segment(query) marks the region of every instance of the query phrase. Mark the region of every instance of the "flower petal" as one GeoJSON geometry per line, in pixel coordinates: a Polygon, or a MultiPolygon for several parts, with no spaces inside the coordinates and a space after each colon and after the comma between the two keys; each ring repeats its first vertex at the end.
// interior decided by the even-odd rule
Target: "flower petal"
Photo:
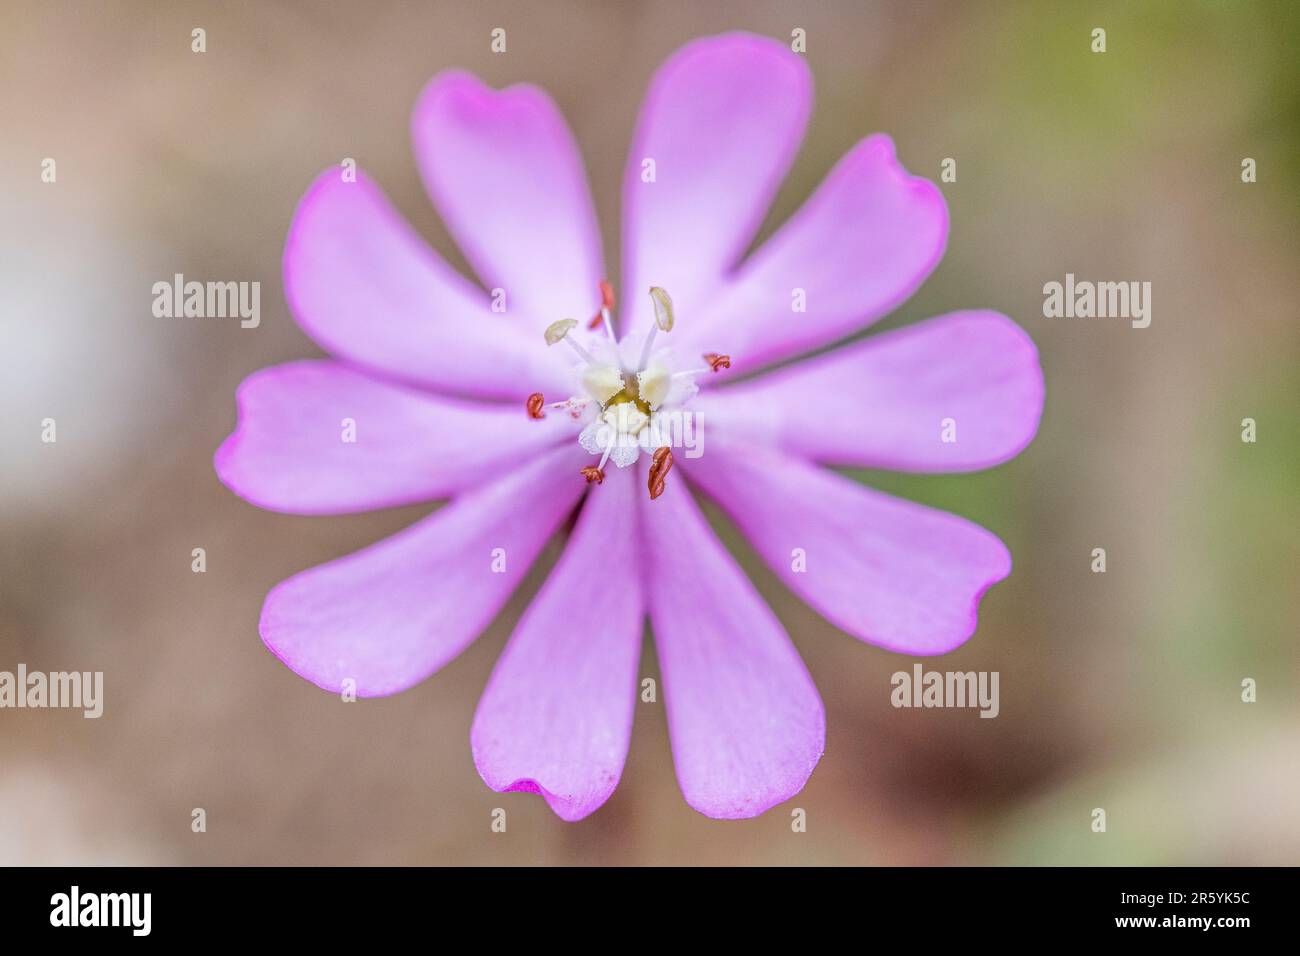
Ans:
{"type": "Polygon", "coordinates": [[[462,497],[406,529],[367,548],[300,573],[280,583],[267,595],[259,628],[267,647],[297,674],[327,690],[339,692],[351,678],[358,696],[371,697],[395,693],[419,683],[457,655],[493,620],[561,520],[569,513],[585,485],[576,477],[575,449],[565,444],[496,482],[462,497]]]}
{"type": "Polygon", "coordinates": [[[336,356],[397,380],[480,397],[521,399],[536,390],[568,393],[568,370],[558,356],[543,347],[541,337],[506,315],[492,312],[489,297],[445,264],[389,203],[377,186],[359,170],[355,182],[344,182],[338,169],[323,172],[300,201],[287,237],[283,264],[286,296],[296,321],[319,345],[336,356]]]}
{"type": "Polygon", "coordinates": [[[876,336],[747,382],[707,391],[696,400],[702,419],[732,435],[745,435],[797,455],[827,463],[920,472],[956,472],[992,467],[1016,456],[1035,436],[1043,408],[1044,384],[1035,344],[1015,322],[994,311],[961,311],[876,336]]]}
{"type": "Polygon", "coordinates": [[[651,285],[668,290],[681,316],[695,318],[752,239],[798,149],[812,103],[812,80],[804,60],[776,41],[742,32],[696,40],[675,53],[659,68],[646,95],[625,172],[623,189],[625,280],[622,302],[627,329],[646,328],[653,312],[647,291],[651,285]],[[646,161],[654,161],[654,180],[649,182],[646,161]]]}
{"type": "Polygon", "coordinates": [[[626,758],[632,728],[643,621],[635,531],[636,485],[633,472],[611,470],[602,486],[591,490],[564,554],[517,627],[498,662],[477,709],[471,735],[475,763],[486,784],[495,790],[539,792],[560,818],[575,822],[599,808],[615,790],[626,758]]]}
{"type": "Polygon", "coordinates": [[[753,817],[800,792],[824,750],[825,717],[818,691],[782,626],[711,530],[675,473],[658,500],[642,499],[643,532],[650,558],[649,603],[661,671],[676,773],[687,803],[709,817],[728,819],[753,817]]]}
{"type": "Polygon", "coordinates": [[[1009,575],[1012,559],[996,535],[962,518],[870,490],[847,478],[781,453],[754,447],[724,446],[715,441],[708,454],[690,462],[689,475],[730,514],[757,550],[787,586],[834,624],[863,641],[900,652],[919,655],[944,654],[965,642],[976,629],[978,604],[988,587],[1009,575]]]}
{"type": "Polygon", "coordinates": [[[555,413],[540,421],[528,420],[522,405],[500,405],[453,400],[377,379],[333,361],[299,361],[263,369],[246,378],[237,391],[238,426],[216,452],[214,462],[219,479],[241,497],[262,508],[297,514],[335,514],[390,507],[444,497],[479,485],[572,434],[572,423],[555,413]]]}
{"type": "Polygon", "coordinates": [[[422,91],[412,117],[412,138],[424,182],[446,224],[487,287],[505,289],[508,309],[527,313],[533,331],[563,317],[589,318],[599,307],[603,271],[600,235],[579,150],[560,111],[544,92],[530,85],[516,85],[497,92],[462,70],[438,74],[422,91]]]}
{"type": "Polygon", "coordinates": [[[878,134],[861,141],[836,166],[806,204],[742,266],[736,277],[711,301],[705,321],[681,324],[682,335],[675,344],[688,352],[721,351],[733,357],[733,375],[820,347],[868,326],[909,298],[942,259],[949,223],[944,198],[934,183],[909,175],[897,161],[891,139],[878,134]]]}

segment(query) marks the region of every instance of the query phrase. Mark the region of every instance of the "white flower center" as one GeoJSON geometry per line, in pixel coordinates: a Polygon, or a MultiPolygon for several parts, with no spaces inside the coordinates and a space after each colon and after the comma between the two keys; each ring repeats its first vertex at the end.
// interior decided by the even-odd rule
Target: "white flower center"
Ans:
{"type": "Polygon", "coordinates": [[[658,332],[670,333],[674,323],[672,301],[663,289],[651,287],[656,321],[644,335],[629,335],[620,341],[615,337],[611,319],[613,292],[607,283],[601,283],[602,307],[588,328],[604,327],[604,336],[584,335],[581,342],[574,333],[580,323],[573,319],[559,320],[547,328],[545,335],[548,346],[564,341],[579,358],[573,370],[577,392],[569,398],[546,406],[539,392],[529,397],[529,417],[541,418],[545,407],[564,410],[576,421],[584,423],[577,439],[583,448],[599,459],[599,464],[581,469],[588,482],[602,483],[608,461],[623,469],[636,462],[643,449],[654,456],[649,487],[652,499],[663,491],[663,477],[672,466],[672,436],[682,434],[681,409],[699,390],[694,379],[702,373],[731,367],[728,355],[705,354],[706,366],[680,369],[670,348],[658,346],[658,332]]]}

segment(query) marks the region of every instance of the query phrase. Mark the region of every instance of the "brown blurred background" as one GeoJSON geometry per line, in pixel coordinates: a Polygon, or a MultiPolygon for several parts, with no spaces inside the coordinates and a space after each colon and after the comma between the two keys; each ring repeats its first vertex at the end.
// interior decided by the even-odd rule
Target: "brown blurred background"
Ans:
{"type": "MultiPolygon", "coordinates": [[[[0,670],[104,670],[107,708],[99,721],[68,711],[0,711],[0,863],[416,864],[1295,863],[1300,861],[1300,732],[1297,669],[1300,346],[1296,257],[1300,136],[1300,6],[1220,2],[1025,4],[810,2],[73,3],[6,0],[0,59],[0,670]],[[673,777],[662,705],[638,704],[631,754],[616,796],[582,824],[560,823],[536,796],[488,791],[470,761],[468,724],[493,662],[559,543],[487,634],[433,679],[397,697],[345,705],[292,674],[265,650],[255,631],[263,595],[281,578],[399,530],[429,507],[328,519],[256,511],[216,482],[210,455],[233,426],[235,386],[258,367],[320,353],[287,315],[278,271],[284,234],[297,199],[320,169],[354,156],[444,256],[464,267],[419,185],[406,134],[414,95],[435,71],[465,66],[495,85],[533,81],[555,96],[582,145],[611,264],[616,262],[620,171],[642,92],[656,64],[687,39],[737,27],[784,39],[804,27],[818,98],[807,141],[762,232],[771,233],[858,137],[885,130],[910,170],[937,179],[943,157],[958,159],[958,182],[943,185],[953,219],[948,254],[931,281],[882,328],[962,307],[994,307],[1016,318],[1039,343],[1049,391],[1038,440],[1012,464],[972,476],[863,475],[864,481],[974,518],[1009,543],[1016,570],[984,599],[979,631],[963,649],[926,667],[1000,671],[1001,715],[891,709],[889,675],[913,662],[845,637],[791,597],[714,512],[713,516],[792,634],[827,703],[828,751],[802,795],[754,821],[712,822],[684,805],[673,777]],[[1153,282],[1153,325],[1042,318],[1042,285],[1069,272],[1083,278],[1153,282]],[[153,318],[150,285],[179,271],[189,278],[261,281],[262,324],[153,318]],[[489,30],[507,28],[508,54],[489,53],[489,30]],[[40,444],[42,418],[58,420],[58,444],[40,444]],[[1090,573],[1092,548],[1107,548],[1109,572],[1090,573]],[[1108,833],[1091,833],[1091,808],[1107,808],[1108,833]],[[507,807],[509,832],[491,833],[489,813],[507,807]],[[1090,30],[1107,29],[1108,53],[1090,53],[1090,30]],[[808,811],[808,833],[790,832],[792,806],[808,811]],[[1242,158],[1258,160],[1258,183],[1241,183],[1242,158]],[[1241,443],[1242,418],[1258,420],[1258,443],[1241,443]],[[207,809],[208,832],[191,833],[191,808],[207,809]],[[1259,681],[1259,702],[1240,702],[1244,677],[1259,681]],[[40,182],[42,158],[57,159],[57,184],[40,182]],[[193,547],[207,548],[208,572],[190,572],[193,547]],[[192,28],[207,30],[207,53],[190,52],[192,28]]],[[[641,671],[658,676],[649,642],[641,671]]]]}

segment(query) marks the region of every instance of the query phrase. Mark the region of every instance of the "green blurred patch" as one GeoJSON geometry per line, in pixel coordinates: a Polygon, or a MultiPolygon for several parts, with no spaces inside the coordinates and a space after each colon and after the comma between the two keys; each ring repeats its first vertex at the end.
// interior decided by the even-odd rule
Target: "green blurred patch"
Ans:
{"type": "MultiPolygon", "coordinates": [[[[1179,0],[1175,2],[1117,2],[1089,5],[1032,3],[1012,7],[992,26],[1005,38],[996,45],[1007,54],[992,75],[994,99],[1013,106],[1012,125],[1022,139],[1038,141],[1055,162],[1042,165],[1045,178],[1059,175],[1061,165],[1083,169],[1132,163],[1132,145],[1145,139],[1177,145],[1204,138],[1231,145],[1243,155],[1255,155],[1276,178],[1294,180],[1300,169],[1300,25],[1300,4],[1289,0],[1250,3],[1227,0],[1179,0]],[[1106,30],[1106,53],[1094,53],[1091,48],[1093,28],[1106,30]]],[[[1289,190],[1293,202],[1300,200],[1300,191],[1289,190]]],[[[1176,152],[1169,161],[1182,161],[1176,152]]]]}
{"type": "Polygon", "coordinates": [[[976,838],[987,842],[991,856],[979,858],[997,865],[1226,865],[1259,864],[1292,865],[1300,830],[1300,819],[1294,812],[1294,792],[1300,780],[1300,762],[1296,758],[1295,710],[1291,708],[1272,714],[1272,722],[1244,721],[1230,721],[1206,740],[1176,750],[1152,753],[1125,766],[1112,766],[1080,774],[1058,789],[996,820],[976,838]],[[1094,810],[1105,810],[1105,832],[1094,832],[1094,810]]]}
{"type": "Polygon", "coordinates": [[[1291,696],[1296,688],[1296,616],[1300,608],[1300,468],[1300,421],[1296,400],[1300,393],[1300,362],[1271,363],[1272,374],[1251,373],[1208,402],[1203,448],[1194,459],[1201,463],[1182,489],[1183,528],[1188,532],[1184,549],[1171,551],[1171,560],[1181,560],[1180,579],[1199,581],[1201,586],[1169,596],[1169,606],[1154,608],[1157,618],[1174,622],[1182,666],[1204,680],[1221,683],[1228,674],[1235,685],[1240,676],[1252,676],[1291,696]],[[1256,421],[1256,442],[1241,441],[1241,420],[1248,416],[1256,421]]]}

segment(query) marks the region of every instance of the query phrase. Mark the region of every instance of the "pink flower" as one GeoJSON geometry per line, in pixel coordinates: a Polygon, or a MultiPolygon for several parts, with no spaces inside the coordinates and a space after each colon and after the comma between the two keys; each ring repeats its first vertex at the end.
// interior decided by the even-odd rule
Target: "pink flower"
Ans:
{"type": "Polygon", "coordinates": [[[480,701],[471,736],[476,767],[493,790],[539,792],[563,820],[580,820],[605,802],[621,777],[633,720],[644,617],[653,624],[678,780],[689,805],[714,818],[750,818],[799,792],[824,750],[824,710],[816,688],[782,626],[704,521],[688,485],[720,503],[782,580],[836,626],[877,647],[920,656],[949,652],[973,634],[980,596],[1010,572],[1009,552],[993,534],[963,519],[869,490],[821,465],[946,472],[982,469],[1012,458],[1034,437],[1043,402],[1043,382],[1033,342],[1010,319],[989,310],[951,313],[728,385],[727,380],[823,347],[859,331],[907,299],[941,260],[948,228],[945,202],[935,185],[905,173],[884,135],[860,141],[770,242],[740,261],[799,145],[812,101],[804,60],[769,39],[732,33],[688,44],[658,70],[642,111],[624,179],[622,339],[614,341],[599,235],[580,157],[564,121],[549,97],[529,85],[493,91],[465,72],[440,73],[421,94],[411,121],[416,157],[432,199],[484,285],[467,281],[432,252],[366,176],[323,172],[299,204],[285,247],[286,294],[299,325],[335,358],[287,363],[253,374],[238,390],[239,425],[215,455],[220,480],[256,506],[298,514],[346,513],[450,497],[451,503],[391,538],[283,581],[267,597],[259,626],[264,642],[289,668],[324,689],[378,697],[411,688],[457,655],[495,618],[548,539],[579,509],[565,552],[516,628],[480,701]],[[681,421],[692,413],[704,446],[666,457],[650,426],[681,421]]]}

